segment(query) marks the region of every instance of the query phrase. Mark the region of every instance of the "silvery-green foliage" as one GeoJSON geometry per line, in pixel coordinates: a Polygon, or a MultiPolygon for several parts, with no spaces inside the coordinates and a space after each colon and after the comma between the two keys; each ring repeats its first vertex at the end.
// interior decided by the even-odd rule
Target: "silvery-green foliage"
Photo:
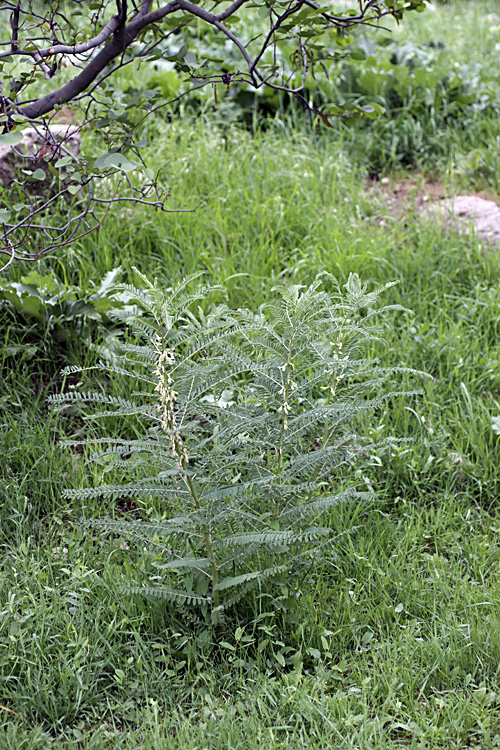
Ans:
{"type": "Polygon", "coordinates": [[[304,576],[320,558],[333,558],[338,534],[331,511],[338,504],[371,498],[349,482],[349,467],[371,447],[355,433],[359,417],[401,393],[384,385],[405,370],[384,369],[365,352],[384,343],[375,319],[394,306],[375,309],[384,287],[368,292],[356,275],[351,275],[344,289],[328,293],[323,282],[334,287],[332,278],[318,277],[309,287],[283,286],[274,289],[272,301],[255,312],[212,306],[206,314],[198,304],[220,288],[200,287],[191,292],[193,276],[167,292],[139,274],[144,288],[121,286],[118,290],[128,292],[136,308],[118,315],[134,335],[134,343],[122,342],[119,353],[97,366],[110,375],[129,376],[138,384],[133,400],[72,390],[51,399],[60,406],[77,403],[99,408],[87,418],[138,417],[142,435],[132,439],[113,437],[83,441],[95,445],[92,461],[112,461],[132,471],[127,483],[66,490],[66,498],[129,498],[148,502],[153,496],[163,501],[168,521],[90,519],[81,522],[85,527],[126,536],[151,553],[152,572],[146,580],[132,581],[127,591],[162,598],[174,605],[210,611],[213,622],[221,622],[226,611],[256,591],[272,593],[277,583],[304,576]]]}

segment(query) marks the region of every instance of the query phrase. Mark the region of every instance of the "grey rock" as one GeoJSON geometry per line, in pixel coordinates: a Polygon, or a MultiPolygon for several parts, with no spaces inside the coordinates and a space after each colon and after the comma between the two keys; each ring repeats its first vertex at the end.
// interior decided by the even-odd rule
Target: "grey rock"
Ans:
{"type": "Polygon", "coordinates": [[[472,227],[481,243],[500,246],[500,206],[494,202],[475,196],[463,195],[433,203],[427,206],[425,213],[433,217],[442,216],[445,221],[454,223],[458,229],[468,233],[472,227]]]}
{"type": "Polygon", "coordinates": [[[0,184],[8,186],[18,174],[18,169],[33,169],[41,168],[48,172],[47,162],[55,161],[67,153],[65,149],[76,157],[80,153],[81,137],[78,128],[73,125],[63,124],[54,124],[47,128],[28,128],[23,131],[23,140],[16,146],[10,146],[0,145],[0,184]]]}

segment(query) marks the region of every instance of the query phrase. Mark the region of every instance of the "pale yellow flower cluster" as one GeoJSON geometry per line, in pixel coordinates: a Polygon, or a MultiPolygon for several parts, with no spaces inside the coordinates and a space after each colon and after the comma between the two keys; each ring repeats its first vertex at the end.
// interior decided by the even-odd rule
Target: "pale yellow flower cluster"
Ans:
{"type": "Polygon", "coordinates": [[[278,368],[280,370],[284,373],[286,372],[286,381],[282,386],[279,392],[284,398],[284,403],[278,408],[278,412],[283,412],[284,416],[283,423],[283,429],[285,432],[288,428],[288,415],[292,409],[288,401],[288,395],[298,387],[296,382],[291,379],[290,375],[295,369],[293,362],[287,362],[278,368]]]}
{"type": "MultiPolygon", "coordinates": [[[[342,357],[343,340],[344,338],[345,332],[341,327],[336,342],[330,342],[331,346],[334,348],[333,359],[335,363],[333,367],[329,368],[326,372],[326,374],[333,376],[330,388],[331,397],[335,395],[337,385],[345,376],[346,363],[349,359],[349,355],[342,357]]],[[[349,318],[344,322],[350,323],[349,318]]]]}
{"type": "Polygon", "coordinates": [[[158,407],[162,429],[169,435],[169,439],[172,455],[177,461],[179,468],[186,468],[189,458],[181,437],[178,433],[174,432],[176,427],[175,410],[175,401],[178,394],[172,387],[173,381],[168,369],[175,363],[175,356],[172,350],[162,348],[162,340],[158,337],[154,344],[159,355],[155,372],[158,377],[158,383],[155,387],[155,391],[159,393],[160,399],[160,403],[158,407]]]}

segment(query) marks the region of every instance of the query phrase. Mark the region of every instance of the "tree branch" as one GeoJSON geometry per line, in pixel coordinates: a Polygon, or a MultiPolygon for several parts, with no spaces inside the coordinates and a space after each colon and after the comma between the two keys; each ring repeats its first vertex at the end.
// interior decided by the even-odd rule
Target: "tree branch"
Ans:
{"type": "Polygon", "coordinates": [[[58,44],[38,51],[38,54],[43,58],[59,54],[82,54],[102,44],[119,28],[120,22],[120,17],[115,14],[108,22],[98,35],[87,41],[78,45],[58,44]]]}
{"type": "Polygon", "coordinates": [[[130,24],[124,29],[123,38],[115,37],[89,63],[80,74],[59,89],[40,98],[36,101],[19,109],[20,114],[31,120],[42,116],[53,109],[56,105],[65,103],[73,99],[90,85],[104,69],[108,65],[123,52],[124,44],[127,48],[140,33],[143,29],[170,14],[180,9],[180,0],[173,0],[169,4],[144,16],[140,14],[134,18],[130,24]]]}
{"type": "Polygon", "coordinates": [[[219,21],[222,21],[231,16],[235,12],[246,2],[249,0],[235,0],[226,10],[216,16],[219,21]]]}
{"type": "MultiPolygon", "coordinates": [[[[252,67],[252,60],[242,42],[227,28],[221,22],[218,15],[215,15],[192,3],[188,0],[178,0],[180,9],[184,10],[214,26],[224,33],[237,47],[246,61],[250,72],[252,67]]],[[[238,0],[232,5],[236,8],[241,6],[245,0],[238,0]]],[[[223,12],[219,16],[226,17],[223,12]]]]}
{"type": "MultiPolygon", "coordinates": [[[[327,114],[308,100],[306,77],[323,59],[321,47],[314,42],[326,30],[336,28],[345,32],[356,26],[377,25],[383,16],[399,16],[408,10],[419,9],[417,0],[405,1],[353,0],[354,9],[343,15],[335,15],[318,0],[252,0],[252,4],[262,6],[268,19],[263,27],[260,21],[244,38],[237,36],[227,20],[251,0],[225,0],[225,9],[215,14],[221,0],[108,0],[89,4],[92,8],[85,23],[78,29],[78,16],[71,16],[71,7],[85,8],[86,0],[56,0],[38,5],[32,0],[0,0],[0,10],[11,13],[11,34],[7,20],[5,41],[0,42],[0,59],[14,58],[14,83],[7,94],[0,79],[0,127],[7,131],[16,125],[14,115],[21,115],[39,131],[50,132],[50,124],[60,105],[71,101],[81,107],[84,123],[89,125],[94,117],[93,106],[101,104],[97,116],[103,125],[105,138],[112,151],[124,156],[131,150],[145,166],[135,145],[134,132],[143,125],[145,119],[165,106],[172,105],[204,86],[217,83],[241,83],[260,89],[265,86],[292,96],[331,127],[327,114]],[[158,99],[149,92],[126,93],[126,118],[113,112],[101,119],[108,102],[99,103],[94,93],[107,79],[125,66],[142,59],[155,60],[161,58],[173,34],[178,40],[177,53],[167,53],[163,56],[174,61],[175,74],[187,74],[172,94],[158,99]],[[209,54],[192,66],[183,51],[184,27],[194,30],[196,18],[221,33],[241,55],[242,61],[228,65],[209,54]],[[56,74],[64,60],[61,56],[70,56],[72,65],[67,71],[73,78],[52,92],[30,98],[26,90],[31,84],[36,95],[40,69],[50,78],[56,74]],[[293,48],[287,59],[279,57],[277,48],[281,41],[293,48]],[[163,24],[162,20],[176,13],[183,15],[163,24]],[[305,5],[317,12],[301,12],[305,5]],[[33,6],[45,14],[33,13],[33,6]],[[17,76],[20,62],[22,74],[17,76]]],[[[160,185],[159,174],[146,183],[143,175],[133,180],[126,176],[129,190],[126,198],[109,192],[107,178],[115,173],[111,167],[96,175],[92,160],[82,159],[77,174],[65,169],[51,184],[47,199],[24,186],[22,178],[13,182],[14,195],[20,190],[24,196],[22,214],[16,209],[13,223],[0,223],[0,253],[8,256],[7,266],[15,260],[34,260],[100,225],[98,203],[107,209],[118,200],[143,204],[165,211],[168,194],[160,185]],[[95,196],[94,187],[101,177],[101,191],[95,196]],[[53,209],[61,202],[62,213],[53,209]],[[41,242],[35,236],[41,232],[41,242]]],[[[350,117],[354,109],[346,105],[330,116],[350,117]]],[[[0,190],[0,205],[11,207],[11,194],[0,190]]],[[[334,52],[333,60],[349,56],[334,52]]],[[[226,45],[219,37],[217,44],[226,45]]]]}
{"type": "Polygon", "coordinates": [[[18,45],[19,20],[20,14],[20,4],[19,2],[13,13],[12,18],[12,29],[11,48],[11,52],[13,53],[17,52],[19,48],[18,45]]]}

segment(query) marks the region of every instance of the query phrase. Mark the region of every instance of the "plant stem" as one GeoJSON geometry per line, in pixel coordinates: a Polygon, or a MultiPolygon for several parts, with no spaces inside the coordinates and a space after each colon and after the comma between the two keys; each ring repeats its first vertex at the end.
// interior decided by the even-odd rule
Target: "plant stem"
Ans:
{"type": "MultiPolygon", "coordinates": [[[[173,389],[173,382],[166,369],[166,364],[160,365],[162,358],[160,357],[157,372],[161,379],[159,389],[162,407],[162,426],[169,433],[175,435],[171,440],[171,449],[178,459],[178,465],[185,473],[188,469],[189,457],[187,452],[184,448],[181,438],[176,439],[178,433],[171,432],[175,429],[175,418],[173,404],[176,393],[173,389]]],[[[202,527],[207,556],[210,562],[213,588],[217,587],[218,579],[218,571],[209,524],[204,523],[202,527]]],[[[192,479],[189,475],[185,475],[184,479],[198,511],[202,511],[202,505],[192,479]]],[[[218,607],[220,603],[219,598],[219,592],[213,590],[213,601],[214,607],[218,607]]],[[[165,353],[170,353],[163,338],[162,343],[162,356],[165,357],[165,353]]],[[[176,360],[172,353],[166,362],[172,363],[176,360]]]]}
{"type": "MultiPolygon", "coordinates": [[[[324,427],[322,438],[321,438],[319,450],[323,450],[329,442],[331,436],[330,431],[330,425],[328,420],[326,420],[324,427]]],[[[337,338],[337,342],[336,346],[341,350],[343,335],[342,331],[349,319],[348,315],[353,313],[348,311],[347,311],[339,327],[340,331],[337,338]]],[[[332,374],[333,376],[330,388],[330,397],[335,397],[337,384],[337,368],[335,368],[332,374]]],[[[312,473],[311,480],[313,484],[316,480],[321,467],[318,464],[312,473]]],[[[311,489],[308,499],[309,503],[312,500],[313,490],[311,489]]]]}
{"type": "MultiPolygon", "coordinates": [[[[213,543],[211,535],[209,524],[203,524],[203,535],[205,542],[207,554],[211,566],[213,593],[213,605],[215,608],[219,607],[220,603],[219,591],[215,590],[218,582],[218,570],[214,553],[213,543]]],[[[195,503],[197,510],[201,510],[202,508],[201,502],[195,488],[191,476],[186,476],[186,482],[192,497],[195,503]]]]}

